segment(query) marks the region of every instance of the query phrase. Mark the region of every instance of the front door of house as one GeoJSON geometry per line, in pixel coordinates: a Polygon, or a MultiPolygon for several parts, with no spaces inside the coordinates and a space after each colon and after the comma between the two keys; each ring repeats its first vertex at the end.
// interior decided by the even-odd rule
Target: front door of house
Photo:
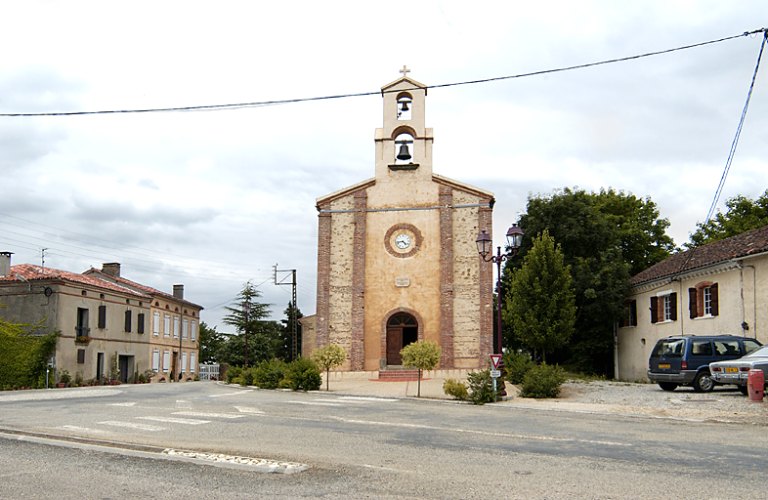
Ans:
{"type": "Polygon", "coordinates": [[[410,314],[402,312],[392,316],[387,323],[386,342],[386,353],[387,365],[401,365],[402,361],[400,353],[403,347],[418,340],[418,324],[415,318],[410,314]]]}

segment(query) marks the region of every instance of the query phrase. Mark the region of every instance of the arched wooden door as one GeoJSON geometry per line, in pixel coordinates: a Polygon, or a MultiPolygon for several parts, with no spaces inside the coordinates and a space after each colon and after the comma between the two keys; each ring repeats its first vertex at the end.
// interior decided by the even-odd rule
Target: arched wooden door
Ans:
{"type": "Polygon", "coordinates": [[[393,315],[387,322],[386,345],[386,353],[387,365],[402,365],[400,350],[405,346],[418,340],[418,324],[414,316],[405,312],[401,312],[393,315]]]}

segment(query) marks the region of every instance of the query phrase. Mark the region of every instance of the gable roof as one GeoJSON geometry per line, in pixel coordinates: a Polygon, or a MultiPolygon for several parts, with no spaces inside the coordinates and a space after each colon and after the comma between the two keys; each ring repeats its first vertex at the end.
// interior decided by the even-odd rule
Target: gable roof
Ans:
{"type": "Polygon", "coordinates": [[[87,275],[70,272],[48,267],[44,268],[33,264],[19,264],[11,266],[10,273],[6,276],[0,277],[0,283],[20,283],[26,281],[30,282],[41,281],[62,281],[80,285],[87,285],[120,293],[133,295],[144,298],[149,298],[148,294],[142,292],[120,284],[103,280],[87,275]]]}
{"type": "Polygon", "coordinates": [[[633,286],[660,279],[666,278],[686,272],[704,268],[732,260],[753,256],[763,253],[768,252],[768,225],[735,236],[686,251],[677,253],[632,277],[629,282],[633,286]]]}
{"type": "Polygon", "coordinates": [[[167,293],[145,285],[140,284],[122,277],[110,275],[92,267],[83,273],[84,276],[88,276],[103,282],[113,283],[119,286],[124,286],[134,290],[140,293],[142,292],[149,296],[158,296],[161,298],[172,301],[185,303],[193,307],[203,309],[203,307],[184,299],[180,299],[171,294],[167,293]]]}

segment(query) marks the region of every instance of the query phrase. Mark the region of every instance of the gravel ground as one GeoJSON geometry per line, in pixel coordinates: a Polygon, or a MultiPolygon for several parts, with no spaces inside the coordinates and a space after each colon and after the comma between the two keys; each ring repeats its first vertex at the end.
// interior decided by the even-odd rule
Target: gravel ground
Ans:
{"type": "Polygon", "coordinates": [[[556,410],[629,415],[677,419],[684,420],[741,423],[766,426],[768,422],[768,398],[758,403],[742,395],[734,386],[721,386],[709,393],[696,393],[692,389],[683,387],[671,392],[662,391],[657,385],[606,381],[593,381],[591,382],[568,382],[562,386],[560,398],[552,400],[538,400],[519,397],[513,389],[507,404],[556,410]]]}

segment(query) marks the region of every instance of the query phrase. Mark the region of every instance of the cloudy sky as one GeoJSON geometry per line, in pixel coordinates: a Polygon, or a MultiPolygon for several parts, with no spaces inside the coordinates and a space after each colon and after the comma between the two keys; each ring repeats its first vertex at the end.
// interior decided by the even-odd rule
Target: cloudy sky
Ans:
{"type": "MultiPolygon", "coordinates": [[[[768,25],[766,1],[636,1],[368,2],[136,1],[129,3],[31,1],[6,4],[0,23],[0,114],[160,108],[265,101],[372,92],[400,76],[397,70],[407,63],[412,78],[430,86],[519,74],[641,54],[737,35],[768,25]]],[[[0,250],[14,252],[13,263],[40,263],[44,247],[46,266],[78,272],[109,262],[121,262],[124,277],[170,292],[174,283],[184,283],[187,299],[206,307],[201,319],[225,332],[224,310],[248,279],[257,285],[278,320],[291,297],[289,287],[272,284],[272,267],[298,270],[298,305],[305,315],[315,311],[317,214],[316,198],[374,176],[374,129],[382,125],[381,96],[369,96],[213,111],[0,118],[0,250]]],[[[692,49],[588,69],[429,90],[426,125],[435,128],[434,172],[495,192],[494,232],[500,234],[525,211],[527,197],[566,187],[613,188],[652,199],[671,223],[670,234],[679,246],[706,216],[723,172],[756,63],[763,36],[753,35],[692,49]]],[[[736,194],[757,198],[768,186],[768,53],[760,69],[744,129],[719,205],[736,194]]]]}

